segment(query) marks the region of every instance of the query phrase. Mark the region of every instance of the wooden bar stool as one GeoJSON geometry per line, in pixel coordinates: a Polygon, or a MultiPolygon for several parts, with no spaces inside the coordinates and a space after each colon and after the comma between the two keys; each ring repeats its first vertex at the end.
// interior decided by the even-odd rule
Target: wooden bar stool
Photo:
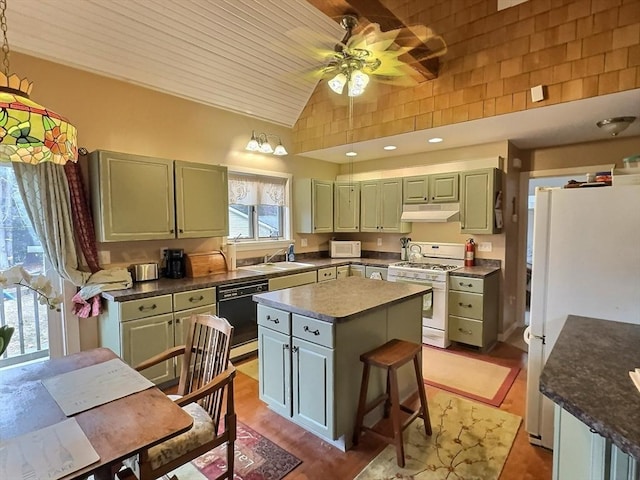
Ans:
{"type": "Polygon", "coordinates": [[[362,431],[368,431],[385,441],[395,445],[398,466],[405,467],[404,448],[402,434],[409,424],[419,417],[423,419],[426,436],[430,436],[432,432],[424,384],[420,370],[419,357],[422,345],[397,339],[393,339],[383,345],[360,356],[360,360],[364,363],[361,387],[352,444],[357,445],[362,431]],[[399,398],[397,369],[412,360],[413,360],[420,402],[418,410],[413,410],[401,404],[399,398]],[[393,428],[393,437],[383,435],[363,425],[363,419],[366,414],[381,404],[384,401],[384,417],[388,418],[390,412],[393,428]],[[385,393],[367,405],[366,401],[370,369],[371,365],[387,370],[387,385],[385,393]],[[400,409],[410,414],[406,421],[401,424],[400,409]]]}

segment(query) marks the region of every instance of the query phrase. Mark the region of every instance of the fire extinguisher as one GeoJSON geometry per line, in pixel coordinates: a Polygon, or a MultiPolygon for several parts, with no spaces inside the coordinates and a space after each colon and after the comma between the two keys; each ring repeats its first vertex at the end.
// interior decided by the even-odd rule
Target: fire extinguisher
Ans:
{"type": "Polygon", "coordinates": [[[464,265],[467,266],[474,266],[475,250],[475,245],[474,241],[472,238],[468,239],[465,245],[465,256],[464,265]]]}

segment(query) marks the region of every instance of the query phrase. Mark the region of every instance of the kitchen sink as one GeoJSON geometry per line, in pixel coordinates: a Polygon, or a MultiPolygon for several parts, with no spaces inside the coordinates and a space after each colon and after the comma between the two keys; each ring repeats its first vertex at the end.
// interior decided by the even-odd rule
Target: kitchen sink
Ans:
{"type": "Polygon", "coordinates": [[[258,272],[263,273],[277,272],[284,271],[293,270],[311,267],[314,267],[315,265],[307,263],[297,262],[286,262],[272,262],[240,267],[237,268],[240,270],[245,270],[258,272]]]}

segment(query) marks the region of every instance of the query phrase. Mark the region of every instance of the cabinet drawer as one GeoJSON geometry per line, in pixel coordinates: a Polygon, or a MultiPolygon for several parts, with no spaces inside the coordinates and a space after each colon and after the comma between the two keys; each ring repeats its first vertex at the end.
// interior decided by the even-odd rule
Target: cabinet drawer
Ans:
{"type": "Polygon", "coordinates": [[[332,349],[334,345],[334,326],[333,324],[297,314],[293,314],[292,325],[292,336],[300,338],[332,349]]]}
{"type": "Polygon", "coordinates": [[[257,324],[288,335],[291,331],[291,326],[290,313],[285,311],[262,305],[258,305],[257,314],[257,324]]]}
{"type": "Polygon", "coordinates": [[[481,347],[483,346],[483,324],[481,321],[457,317],[450,315],[449,318],[449,339],[451,340],[481,347]]]}
{"type": "Polygon", "coordinates": [[[317,274],[317,281],[320,282],[331,280],[335,280],[337,275],[336,267],[328,267],[324,268],[318,269],[317,274]]]}
{"type": "Polygon", "coordinates": [[[483,295],[479,294],[453,291],[449,291],[449,314],[481,320],[483,319],[483,295]]]}
{"type": "Polygon", "coordinates": [[[481,278],[476,278],[456,276],[453,275],[449,277],[449,289],[454,290],[475,293],[483,293],[484,284],[484,280],[481,278]]]}
{"type": "Polygon", "coordinates": [[[172,312],[172,295],[167,295],[158,296],[124,302],[121,302],[120,308],[121,310],[121,321],[135,320],[136,319],[172,312]]]}
{"type": "Polygon", "coordinates": [[[271,291],[293,287],[317,282],[317,270],[312,270],[314,271],[303,272],[280,277],[270,278],[268,281],[269,291],[271,291]]]}
{"type": "Polygon", "coordinates": [[[215,287],[187,291],[173,294],[174,307],[174,311],[178,311],[216,303],[216,291],[215,287]]]}

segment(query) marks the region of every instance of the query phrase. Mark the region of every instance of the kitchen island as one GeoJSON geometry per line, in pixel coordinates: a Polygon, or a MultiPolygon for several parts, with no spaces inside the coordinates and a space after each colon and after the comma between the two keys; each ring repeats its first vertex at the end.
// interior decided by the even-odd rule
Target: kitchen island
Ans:
{"type": "Polygon", "coordinates": [[[640,462],[640,395],[627,372],[640,367],[640,325],[569,315],[551,352],[540,377],[540,391],[555,403],[553,479],[637,479],[640,462]]]}
{"type": "MultiPolygon", "coordinates": [[[[359,277],[348,277],[334,281],[307,285],[252,296],[258,304],[258,336],[260,397],[271,409],[344,451],[350,447],[358,400],[362,370],[360,355],[395,338],[421,343],[423,297],[431,288],[412,284],[386,282],[359,277]]],[[[399,370],[400,397],[404,400],[416,390],[415,377],[412,365],[408,364],[399,370]]],[[[386,380],[384,372],[373,369],[369,383],[368,402],[385,392],[386,380]]],[[[372,425],[382,417],[381,407],[364,418],[367,425],[372,425]]]]}

